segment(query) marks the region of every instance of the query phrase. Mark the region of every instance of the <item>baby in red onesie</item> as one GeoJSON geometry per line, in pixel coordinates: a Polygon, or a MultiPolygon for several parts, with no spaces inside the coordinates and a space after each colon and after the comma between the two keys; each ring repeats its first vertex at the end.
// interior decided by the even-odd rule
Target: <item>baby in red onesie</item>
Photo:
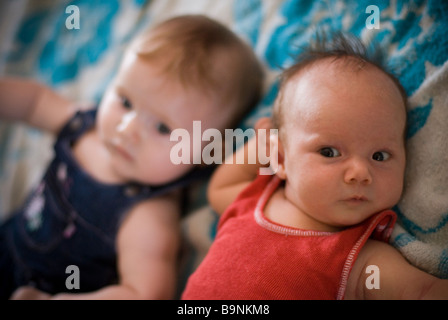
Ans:
{"type": "Polygon", "coordinates": [[[244,153],[245,164],[228,161],[216,170],[209,187],[209,201],[218,214],[224,212],[219,223],[216,238],[203,262],[189,279],[182,299],[403,299],[432,298],[448,299],[448,280],[440,280],[410,265],[399,252],[387,243],[396,218],[395,213],[390,210],[399,200],[403,189],[405,166],[406,100],[406,94],[397,79],[376,64],[367,59],[362,45],[341,35],[334,35],[334,42],[320,47],[312,47],[301,56],[298,62],[284,72],[272,119],[264,118],[258,121],[256,130],[278,128],[278,134],[272,134],[269,141],[259,141],[263,135],[255,137],[233,155],[235,161],[244,153]],[[257,146],[269,145],[271,175],[259,175],[261,164],[250,164],[248,154],[257,151],[257,146]]]}

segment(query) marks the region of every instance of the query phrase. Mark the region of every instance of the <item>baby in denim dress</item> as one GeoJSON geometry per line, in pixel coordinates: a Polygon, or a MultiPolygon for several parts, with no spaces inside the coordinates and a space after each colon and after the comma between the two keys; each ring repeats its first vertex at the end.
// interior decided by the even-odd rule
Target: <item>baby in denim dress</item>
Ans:
{"type": "MultiPolygon", "coordinates": [[[[200,121],[202,132],[212,127],[222,132],[236,125],[260,97],[263,77],[262,70],[250,47],[224,26],[206,17],[198,15],[186,15],[172,18],[143,33],[132,42],[124,56],[121,66],[98,107],[92,110],[82,110],[75,104],[44,86],[32,81],[19,79],[0,79],[0,118],[25,122],[30,125],[56,134],[55,155],[42,180],[27,199],[25,205],[0,227],[0,294],[2,298],[30,299],[169,299],[174,297],[176,282],[176,264],[180,246],[179,224],[182,210],[182,188],[211,172],[208,166],[194,162],[176,164],[170,159],[172,147],[177,143],[170,138],[172,130],[182,129],[192,134],[195,121],[200,121]],[[79,274],[79,282],[70,284],[68,271],[74,268],[79,274]]],[[[201,148],[192,148],[191,159],[205,147],[203,142],[201,148]]]]}

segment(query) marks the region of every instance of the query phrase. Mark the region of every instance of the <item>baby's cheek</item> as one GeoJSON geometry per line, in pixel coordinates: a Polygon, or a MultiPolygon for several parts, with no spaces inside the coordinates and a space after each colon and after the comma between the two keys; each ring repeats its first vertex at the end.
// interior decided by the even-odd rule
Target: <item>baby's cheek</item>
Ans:
{"type": "Polygon", "coordinates": [[[397,204],[401,197],[403,189],[403,184],[402,179],[398,176],[390,175],[382,181],[384,182],[377,186],[377,194],[379,194],[379,199],[382,199],[385,207],[392,207],[397,204]]]}
{"type": "Polygon", "coordinates": [[[328,190],[329,185],[328,176],[327,177],[321,174],[320,172],[310,168],[310,170],[304,170],[297,175],[297,180],[296,182],[298,186],[297,191],[304,201],[310,201],[312,202],[320,200],[320,201],[328,195],[328,190]]]}

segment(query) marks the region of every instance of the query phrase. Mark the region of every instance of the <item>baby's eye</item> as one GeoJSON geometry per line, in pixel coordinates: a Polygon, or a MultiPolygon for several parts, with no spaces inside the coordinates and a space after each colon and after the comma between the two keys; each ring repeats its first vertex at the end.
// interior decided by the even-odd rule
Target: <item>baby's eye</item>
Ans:
{"type": "Polygon", "coordinates": [[[330,147],[325,147],[321,149],[320,148],[319,152],[322,156],[330,158],[335,157],[339,157],[341,155],[339,151],[337,149],[330,147]]]}
{"type": "Polygon", "coordinates": [[[126,109],[132,109],[132,104],[129,99],[123,96],[120,97],[120,98],[122,106],[126,109]]]}
{"type": "Polygon", "coordinates": [[[372,157],[373,160],[378,161],[385,161],[389,159],[391,155],[388,152],[382,151],[378,152],[375,152],[372,157]]]}
{"type": "Polygon", "coordinates": [[[171,134],[171,130],[168,126],[163,123],[157,123],[156,126],[157,131],[161,134],[164,135],[171,134]]]}

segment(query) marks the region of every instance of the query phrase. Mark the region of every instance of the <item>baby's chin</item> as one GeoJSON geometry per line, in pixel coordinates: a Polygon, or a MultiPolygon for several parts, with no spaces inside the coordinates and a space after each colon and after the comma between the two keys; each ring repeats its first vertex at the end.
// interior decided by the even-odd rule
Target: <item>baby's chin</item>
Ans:
{"type": "Polygon", "coordinates": [[[349,227],[357,225],[363,222],[371,217],[376,214],[376,212],[370,211],[356,214],[358,213],[351,212],[344,215],[344,214],[340,215],[331,222],[331,224],[335,227],[339,229],[343,229],[349,227]]]}

